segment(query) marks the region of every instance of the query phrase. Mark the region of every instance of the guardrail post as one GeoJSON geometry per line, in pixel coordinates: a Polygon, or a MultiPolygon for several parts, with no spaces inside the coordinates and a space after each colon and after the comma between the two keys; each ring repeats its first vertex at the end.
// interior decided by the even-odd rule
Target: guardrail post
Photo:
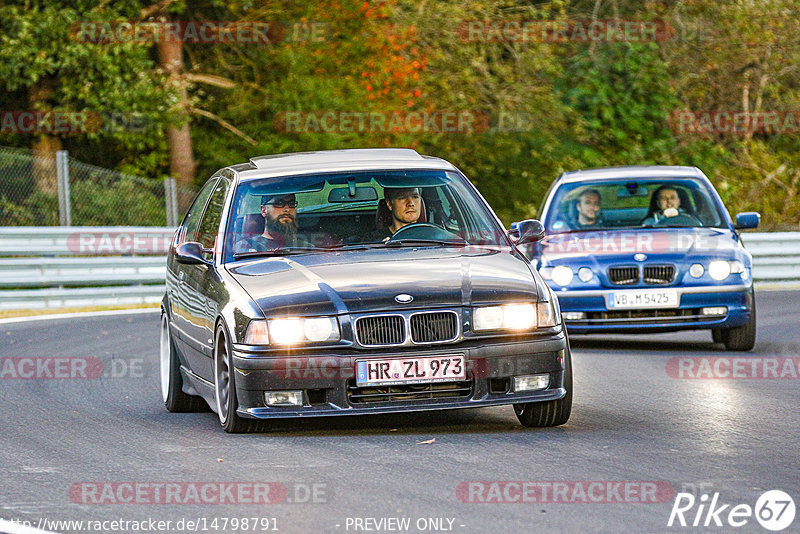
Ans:
{"type": "Polygon", "coordinates": [[[176,182],[175,178],[169,177],[164,180],[166,215],[166,223],[168,227],[173,227],[177,226],[177,216],[178,212],[177,203],[177,199],[176,182]]]}
{"type": "Polygon", "coordinates": [[[70,202],[69,179],[68,151],[61,150],[56,153],[57,180],[58,188],[59,214],[60,226],[71,226],[71,209],[70,202]]]}

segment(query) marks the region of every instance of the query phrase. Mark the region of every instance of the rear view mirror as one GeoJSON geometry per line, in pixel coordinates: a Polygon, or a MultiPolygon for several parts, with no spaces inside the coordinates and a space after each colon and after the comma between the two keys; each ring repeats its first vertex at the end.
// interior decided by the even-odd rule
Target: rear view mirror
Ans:
{"type": "Polygon", "coordinates": [[[196,242],[185,242],[176,247],[175,254],[177,262],[182,264],[197,265],[207,265],[211,263],[203,257],[203,253],[210,253],[211,249],[204,249],[200,243],[196,242]]]}
{"type": "Polygon", "coordinates": [[[328,203],[354,202],[369,201],[374,201],[378,200],[378,196],[375,187],[367,186],[365,187],[352,187],[336,188],[331,190],[328,197],[328,203]]]}

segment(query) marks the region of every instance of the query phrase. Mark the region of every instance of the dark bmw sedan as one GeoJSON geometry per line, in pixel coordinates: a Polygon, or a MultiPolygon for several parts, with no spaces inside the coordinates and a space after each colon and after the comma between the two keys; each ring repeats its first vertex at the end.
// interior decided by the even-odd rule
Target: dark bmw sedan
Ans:
{"type": "Polygon", "coordinates": [[[544,236],[541,224],[533,220],[522,222],[513,240],[477,190],[451,163],[404,149],[363,149],[262,156],[217,171],[203,187],[176,234],[168,258],[166,292],[162,305],[160,370],[163,400],[169,411],[195,411],[210,406],[227,432],[263,431],[267,419],[306,416],[324,416],[513,405],[520,422],[528,427],[565,424],[570,414],[572,393],[571,356],[556,297],[516,245],[538,241],[544,236]]]}

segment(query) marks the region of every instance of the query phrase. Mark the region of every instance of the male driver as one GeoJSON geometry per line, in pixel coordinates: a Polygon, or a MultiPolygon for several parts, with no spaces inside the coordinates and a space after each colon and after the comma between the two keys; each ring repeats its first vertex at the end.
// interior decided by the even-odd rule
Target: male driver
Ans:
{"type": "Polygon", "coordinates": [[[371,237],[380,240],[385,240],[406,225],[417,222],[421,215],[422,199],[418,188],[384,188],[384,199],[378,211],[378,228],[371,237]]]}
{"type": "Polygon", "coordinates": [[[573,225],[576,229],[581,229],[585,227],[599,226],[601,219],[601,194],[595,189],[586,189],[579,194],[576,205],[578,215],[577,220],[573,225]]]}
{"type": "Polygon", "coordinates": [[[304,240],[298,238],[297,232],[298,228],[297,221],[297,203],[295,194],[286,194],[282,195],[263,195],[261,201],[261,213],[265,221],[263,234],[250,237],[245,236],[237,242],[235,248],[236,252],[265,251],[281,247],[302,246],[309,246],[304,240]]]}

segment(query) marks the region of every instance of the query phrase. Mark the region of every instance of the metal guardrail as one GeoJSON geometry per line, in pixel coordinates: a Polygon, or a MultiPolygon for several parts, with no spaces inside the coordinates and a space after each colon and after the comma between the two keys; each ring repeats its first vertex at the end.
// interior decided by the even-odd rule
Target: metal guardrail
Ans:
{"type": "Polygon", "coordinates": [[[163,295],[166,272],[166,254],[174,233],[175,228],[153,227],[0,227],[0,310],[21,309],[41,309],[71,307],[159,303],[163,295]]]}
{"type": "MultiPolygon", "coordinates": [[[[175,229],[156,227],[0,227],[0,310],[17,309],[34,309],[104,305],[159,303],[163,295],[166,270],[165,255],[175,229]]],[[[753,277],[756,282],[800,282],[800,232],[777,233],[743,233],[742,240],[753,256],[753,277]]]]}

